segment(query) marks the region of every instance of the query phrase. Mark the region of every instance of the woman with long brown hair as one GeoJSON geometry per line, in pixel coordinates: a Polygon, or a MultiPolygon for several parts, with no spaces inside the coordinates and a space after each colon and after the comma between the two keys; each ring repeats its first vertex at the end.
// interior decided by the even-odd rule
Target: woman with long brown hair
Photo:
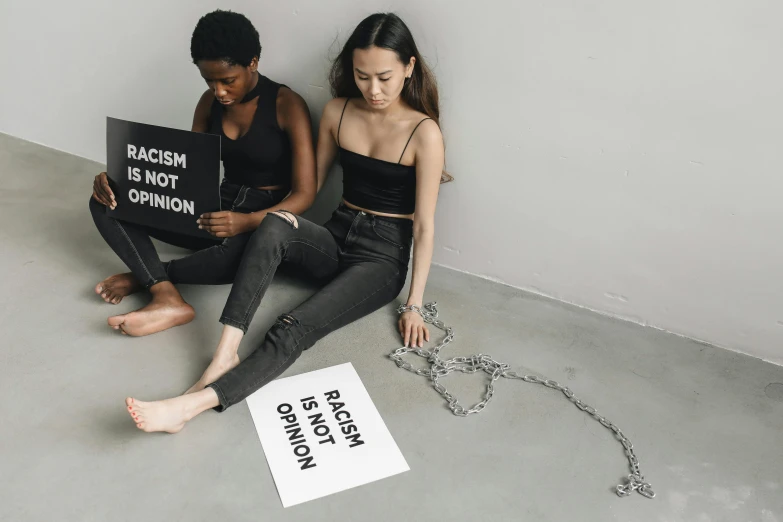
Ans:
{"type": "Polygon", "coordinates": [[[404,285],[413,249],[413,271],[409,293],[398,323],[405,346],[422,346],[430,335],[417,309],[422,304],[433,251],[435,208],[444,165],[444,147],[439,125],[438,95],[434,77],[425,64],[406,25],[394,14],[373,14],[358,25],[334,63],[330,77],[334,99],[326,105],[321,121],[316,158],[319,190],[338,153],[344,172],[343,200],[324,227],[285,211],[271,212],[250,239],[221,319],[225,327],[213,360],[200,379],[185,395],[161,401],[144,402],[128,397],[125,403],[139,430],[178,432],[188,420],[211,407],[221,411],[239,402],[281,374],[299,355],[327,334],[374,311],[395,299],[404,285]],[[295,309],[281,316],[259,345],[241,364],[236,351],[275,271],[282,261],[324,281],[324,287],[295,309]]]}

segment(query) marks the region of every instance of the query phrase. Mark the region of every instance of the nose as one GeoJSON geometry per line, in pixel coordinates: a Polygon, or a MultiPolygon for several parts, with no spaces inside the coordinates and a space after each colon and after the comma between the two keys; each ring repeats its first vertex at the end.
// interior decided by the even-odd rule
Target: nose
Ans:
{"type": "Polygon", "coordinates": [[[227,90],[220,84],[216,84],[214,88],[214,93],[215,97],[219,99],[225,97],[227,93],[227,90]]]}
{"type": "Polygon", "coordinates": [[[370,90],[370,94],[374,97],[381,94],[381,84],[379,79],[374,79],[371,83],[370,90]]]}

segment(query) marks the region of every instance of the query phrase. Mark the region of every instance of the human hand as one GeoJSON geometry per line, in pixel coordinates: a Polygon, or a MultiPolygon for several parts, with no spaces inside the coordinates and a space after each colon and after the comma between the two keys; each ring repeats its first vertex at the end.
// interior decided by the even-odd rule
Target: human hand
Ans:
{"type": "Polygon", "coordinates": [[[400,315],[398,322],[398,327],[400,334],[403,338],[405,347],[423,347],[423,343],[429,341],[429,332],[423,318],[416,311],[406,311],[400,315]]]}
{"type": "Polygon", "coordinates": [[[107,174],[102,171],[99,175],[95,176],[93,186],[93,192],[92,197],[100,203],[112,209],[116,208],[117,205],[115,197],[109,185],[107,174]]]}
{"type": "Polygon", "coordinates": [[[249,215],[242,213],[227,211],[219,211],[221,212],[203,213],[197,221],[199,228],[204,230],[216,237],[221,238],[232,237],[248,231],[252,230],[253,224],[249,215]]]}

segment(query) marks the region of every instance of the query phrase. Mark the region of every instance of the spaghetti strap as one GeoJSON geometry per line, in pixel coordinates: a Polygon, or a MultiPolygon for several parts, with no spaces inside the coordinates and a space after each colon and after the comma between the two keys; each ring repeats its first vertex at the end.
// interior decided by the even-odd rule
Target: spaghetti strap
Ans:
{"type": "MultiPolygon", "coordinates": [[[[422,119],[416,126],[413,130],[405,146],[399,159],[398,164],[401,163],[402,159],[407,148],[414,134],[418,128],[424,121],[432,119],[432,118],[427,117],[427,118],[422,119]]],[[[338,135],[339,133],[339,128],[338,130],[338,135]]]]}
{"type": "Polygon", "coordinates": [[[347,107],[348,103],[350,100],[350,98],[347,98],[342,112],[340,120],[338,125],[337,140],[338,147],[340,147],[340,142],[339,138],[341,126],[344,114],[347,107]]]}

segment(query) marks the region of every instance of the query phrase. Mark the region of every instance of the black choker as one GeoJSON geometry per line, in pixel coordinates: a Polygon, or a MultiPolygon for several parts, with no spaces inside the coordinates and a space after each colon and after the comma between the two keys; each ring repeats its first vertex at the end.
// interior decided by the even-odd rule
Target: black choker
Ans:
{"type": "Polygon", "coordinates": [[[245,103],[259,96],[261,92],[262,86],[262,79],[260,73],[257,73],[258,79],[256,84],[251,91],[247,93],[240,103],[245,103]]]}

